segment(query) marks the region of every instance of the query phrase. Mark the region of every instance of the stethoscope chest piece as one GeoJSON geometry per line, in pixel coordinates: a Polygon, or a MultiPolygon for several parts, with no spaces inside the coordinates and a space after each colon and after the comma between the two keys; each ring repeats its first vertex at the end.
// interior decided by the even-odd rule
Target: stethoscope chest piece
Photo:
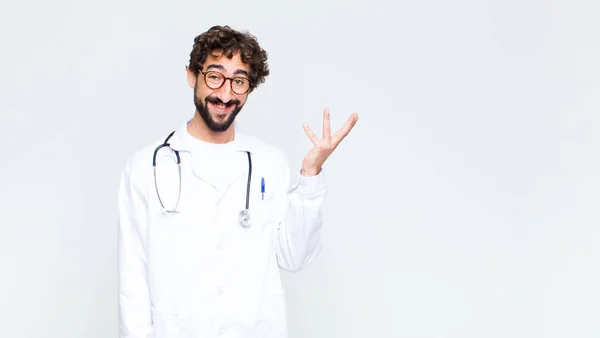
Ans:
{"type": "Polygon", "coordinates": [[[248,209],[243,209],[245,210],[240,211],[239,216],[239,221],[242,226],[246,228],[250,227],[252,223],[251,220],[250,214],[248,209]]]}

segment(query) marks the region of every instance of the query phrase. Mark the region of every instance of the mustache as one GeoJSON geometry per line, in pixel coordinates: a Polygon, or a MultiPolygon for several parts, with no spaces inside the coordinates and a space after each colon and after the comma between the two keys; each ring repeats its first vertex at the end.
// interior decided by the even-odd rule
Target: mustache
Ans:
{"type": "Polygon", "coordinates": [[[240,103],[240,101],[236,99],[233,99],[229,101],[226,103],[224,102],[220,99],[216,97],[208,97],[204,100],[208,103],[208,102],[212,103],[216,105],[221,104],[223,104],[227,107],[229,107],[233,105],[239,105],[240,103]]]}

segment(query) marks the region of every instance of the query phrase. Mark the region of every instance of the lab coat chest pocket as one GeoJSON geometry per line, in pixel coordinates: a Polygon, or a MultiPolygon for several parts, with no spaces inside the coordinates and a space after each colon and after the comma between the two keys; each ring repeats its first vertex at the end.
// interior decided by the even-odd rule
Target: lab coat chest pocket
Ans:
{"type": "Polygon", "coordinates": [[[254,186],[254,192],[251,196],[250,203],[250,209],[253,216],[253,227],[259,230],[272,230],[276,224],[275,219],[274,206],[274,202],[270,194],[261,192],[260,176],[258,182],[254,186]]]}

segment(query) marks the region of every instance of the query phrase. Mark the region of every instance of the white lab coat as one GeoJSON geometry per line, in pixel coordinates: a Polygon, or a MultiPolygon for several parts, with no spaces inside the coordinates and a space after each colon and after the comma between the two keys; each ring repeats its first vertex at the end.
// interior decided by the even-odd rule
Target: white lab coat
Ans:
{"type": "MultiPolygon", "coordinates": [[[[235,125],[235,151],[219,159],[215,153],[198,146],[199,141],[187,134],[186,123],[177,129],[170,141],[172,148],[181,151],[182,188],[179,214],[167,214],[161,208],[155,189],[152,162],[153,151],[164,139],[138,151],[129,158],[122,174],[119,193],[118,261],[119,265],[119,324],[121,338],[202,338],[206,337],[287,338],[285,294],[280,281],[279,269],[298,271],[309,265],[320,252],[321,215],[325,189],[324,173],[311,177],[296,176],[291,183],[290,169],[284,155],[277,149],[238,131],[239,127],[235,125]],[[252,153],[252,176],[250,196],[251,228],[243,228],[238,221],[238,213],[245,207],[248,164],[246,150],[252,153]],[[260,190],[261,178],[265,179],[264,200],[260,190]]],[[[164,149],[159,152],[157,179],[165,207],[172,208],[177,198],[178,177],[176,171],[167,172],[163,169],[174,162],[174,153],[164,149]]]]}

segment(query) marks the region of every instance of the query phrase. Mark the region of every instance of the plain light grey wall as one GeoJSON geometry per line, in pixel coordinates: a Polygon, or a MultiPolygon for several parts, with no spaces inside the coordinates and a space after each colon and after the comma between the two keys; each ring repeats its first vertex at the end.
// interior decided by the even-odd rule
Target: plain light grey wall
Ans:
{"type": "Polygon", "coordinates": [[[291,337],[505,338],[588,338],[600,336],[600,151],[600,26],[598,1],[565,0],[489,1],[305,1],[292,3],[275,1],[2,1],[0,7],[0,137],[3,153],[0,169],[0,338],[116,338],[116,195],[119,175],[126,158],[136,149],[167,133],[193,114],[192,96],[184,72],[194,36],[218,23],[253,32],[269,53],[272,75],[252,96],[239,118],[244,128],[283,148],[297,166],[310,145],[302,130],[303,120],[319,130],[322,109],[329,106],[336,129],[354,110],[360,114],[360,122],[325,167],[329,184],[324,251],[314,265],[301,273],[284,275],[288,295],[291,337]]]}

